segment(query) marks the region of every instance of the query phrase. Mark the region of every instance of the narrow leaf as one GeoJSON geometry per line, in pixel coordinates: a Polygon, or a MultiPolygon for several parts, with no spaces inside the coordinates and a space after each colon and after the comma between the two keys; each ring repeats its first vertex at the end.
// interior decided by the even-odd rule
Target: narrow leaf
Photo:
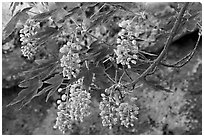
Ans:
{"type": "MultiPolygon", "coordinates": [[[[22,90],[18,95],[12,102],[7,105],[8,106],[10,106],[22,101],[25,99],[27,100],[25,101],[24,100],[24,105],[26,102],[26,105],[31,99],[32,97],[29,95],[32,94],[32,95],[36,94],[37,90],[42,86],[42,82],[36,77],[36,78],[30,80],[26,83],[27,85],[27,88],[22,90]],[[28,101],[27,103],[26,101],[27,101],[28,101]]],[[[25,86],[26,86],[26,85],[22,85],[25,86]]]]}
{"type": "Polygon", "coordinates": [[[16,25],[18,22],[21,15],[21,13],[19,10],[11,19],[7,24],[4,29],[3,31],[4,31],[6,36],[10,35],[14,30],[16,25]]]}
{"type": "Polygon", "coordinates": [[[57,32],[57,29],[52,27],[46,27],[45,30],[43,30],[32,36],[31,39],[34,38],[41,38],[47,36],[52,35],[52,34],[57,32]]]}
{"type": "MultiPolygon", "coordinates": [[[[37,93],[38,89],[40,89],[42,87],[43,83],[41,80],[38,80],[38,85],[32,89],[32,92],[31,92],[23,99],[21,104],[20,109],[26,105],[31,102],[31,101],[35,96],[37,93]]],[[[28,88],[29,90],[29,87],[28,88]]],[[[27,91],[28,93],[28,90],[27,91]]]]}
{"type": "Polygon", "coordinates": [[[57,10],[58,9],[55,9],[53,10],[39,14],[36,15],[32,17],[32,19],[37,20],[43,20],[53,15],[57,10]]]}
{"type": "Polygon", "coordinates": [[[92,82],[93,75],[92,71],[87,71],[84,76],[83,83],[86,90],[88,91],[90,86],[92,82]]]}
{"type": "Polygon", "coordinates": [[[55,76],[47,80],[46,83],[52,84],[50,85],[52,88],[49,92],[46,99],[46,103],[48,101],[49,97],[53,95],[54,93],[60,86],[63,81],[63,77],[64,76],[57,74],[55,76]]]}
{"type": "Polygon", "coordinates": [[[13,5],[13,7],[11,11],[12,15],[13,15],[16,8],[20,3],[21,2],[12,2],[10,6],[10,9],[13,5]]]}
{"type": "Polygon", "coordinates": [[[26,79],[20,83],[24,83],[23,82],[33,78],[36,77],[40,78],[42,80],[46,79],[48,76],[52,74],[52,73],[55,69],[57,64],[55,63],[57,62],[50,62],[49,64],[39,67],[40,66],[35,67],[35,68],[24,72],[25,78],[26,79]]]}
{"type": "Polygon", "coordinates": [[[28,7],[24,9],[20,11],[20,10],[12,17],[5,27],[3,31],[3,33],[4,31],[6,36],[7,36],[11,34],[15,29],[16,26],[20,19],[21,21],[23,17],[24,19],[25,17],[25,12],[31,9],[33,7],[28,7]]]}

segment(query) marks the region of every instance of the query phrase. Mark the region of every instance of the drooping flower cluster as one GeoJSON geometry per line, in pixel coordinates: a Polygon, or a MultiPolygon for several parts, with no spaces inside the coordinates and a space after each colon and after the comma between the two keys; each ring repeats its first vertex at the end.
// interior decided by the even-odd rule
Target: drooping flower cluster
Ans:
{"type": "Polygon", "coordinates": [[[33,58],[33,57],[36,53],[37,48],[36,50],[36,48],[35,41],[31,41],[30,38],[37,33],[37,32],[40,28],[40,23],[36,21],[32,20],[28,20],[24,26],[20,31],[20,37],[21,37],[20,39],[21,43],[23,46],[21,47],[21,51],[23,55],[24,56],[28,58],[29,59],[33,58]]]}
{"type": "Polygon", "coordinates": [[[116,42],[117,43],[117,47],[115,51],[117,58],[116,57],[117,63],[117,64],[121,63],[123,65],[127,65],[129,69],[130,67],[131,69],[131,63],[134,64],[136,64],[136,60],[138,57],[138,51],[139,49],[143,49],[150,46],[154,45],[154,43],[156,39],[156,35],[158,32],[158,28],[154,28],[153,26],[157,26],[158,24],[158,22],[153,22],[157,24],[151,25],[154,23],[152,22],[145,23],[138,19],[135,22],[134,18],[132,19],[124,20],[118,24],[121,29],[121,30],[118,34],[116,42]]]}
{"type": "Polygon", "coordinates": [[[101,94],[102,98],[102,100],[100,103],[99,109],[101,110],[100,115],[102,119],[102,122],[103,126],[108,126],[110,129],[119,122],[120,124],[128,128],[130,126],[134,126],[134,123],[137,118],[139,107],[138,109],[137,105],[130,101],[127,94],[128,94],[128,91],[120,84],[119,84],[111,86],[108,90],[107,88],[105,92],[109,95],[101,94]]]}
{"type": "Polygon", "coordinates": [[[103,101],[101,102],[100,103],[99,109],[101,110],[100,115],[102,119],[102,122],[103,126],[109,126],[107,127],[112,128],[112,126],[117,124],[118,119],[116,113],[117,113],[116,108],[117,106],[112,98],[112,97],[104,95],[106,94],[101,94],[102,98],[103,101]]]}
{"type": "Polygon", "coordinates": [[[80,70],[81,65],[79,64],[81,61],[81,60],[78,53],[75,53],[74,50],[77,51],[81,49],[81,46],[77,44],[71,42],[67,42],[67,44],[63,46],[60,50],[60,53],[64,54],[63,55],[61,59],[60,58],[61,63],[61,67],[63,67],[63,75],[64,77],[68,77],[68,79],[71,79],[72,77],[76,77],[80,70]]]}
{"type": "Polygon", "coordinates": [[[134,104],[131,105],[127,103],[121,103],[117,110],[119,117],[120,115],[121,125],[123,125],[128,128],[130,126],[134,126],[134,121],[138,119],[137,116],[139,108],[134,104]]]}
{"type": "MultiPolygon", "coordinates": [[[[90,115],[90,106],[91,100],[90,102],[91,97],[89,92],[86,91],[83,87],[83,79],[79,79],[78,81],[71,85],[66,89],[67,93],[62,95],[60,100],[57,101],[58,107],[59,112],[57,113],[58,117],[56,119],[56,123],[54,127],[55,128],[57,128],[64,133],[69,129],[71,129],[72,124],[75,122],[83,122],[84,117],[86,117],[90,115]]],[[[60,89],[59,91],[61,91],[60,89]]]]}

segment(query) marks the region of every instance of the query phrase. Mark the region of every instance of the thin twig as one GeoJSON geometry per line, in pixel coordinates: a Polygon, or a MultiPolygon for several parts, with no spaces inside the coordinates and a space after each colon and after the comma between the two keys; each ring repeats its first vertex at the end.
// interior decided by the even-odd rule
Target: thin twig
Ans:
{"type": "Polygon", "coordinates": [[[158,57],[146,70],[146,71],[143,72],[137,79],[132,82],[128,84],[127,85],[127,86],[131,86],[136,84],[138,81],[142,79],[160,63],[164,56],[165,56],[169,46],[170,46],[171,43],[176,33],[178,28],[179,28],[179,25],[182,19],[184,13],[189,3],[188,2],[186,3],[185,4],[181,10],[176,21],[177,22],[175,22],[170,34],[169,38],[168,38],[166,43],[162,51],[158,57]]]}
{"type": "Polygon", "coordinates": [[[77,27],[81,28],[81,27],[71,16],[70,19],[74,22],[77,27]]]}
{"type": "Polygon", "coordinates": [[[118,83],[121,83],[121,81],[125,73],[124,71],[120,78],[118,83]]]}
{"type": "Polygon", "coordinates": [[[34,14],[39,14],[41,13],[37,13],[32,11],[26,11],[34,14]]]}
{"type": "Polygon", "coordinates": [[[107,42],[103,41],[95,36],[86,31],[84,32],[89,35],[99,41],[105,44],[109,47],[111,47],[107,42]]]}
{"type": "Polygon", "coordinates": [[[133,81],[132,77],[128,74],[127,70],[123,68],[123,70],[127,76],[131,81],[133,81]]]}
{"type": "Polygon", "coordinates": [[[158,66],[154,67],[154,69],[150,72],[146,75],[150,75],[154,74],[157,68],[157,67],[158,66]]]}
{"type": "Polygon", "coordinates": [[[196,50],[199,44],[201,36],[200,32],[197,40],[197,41],[193,50],[184,57],[175,63],[173,64],[168,64],[161,62],[161,65],[168,67],[171,67],[178,68],[182,67],[188,63],[192,58],[195,53],[196,50]],[[186,61],[179,65],[177,65],[183,61],[185,60],[186,60],[186,61]]]}
{"type": "Polygon", "coordinates": [[[93,14],[90,18],[90,19],[94,17],[92,16],[94,16],[107,4],[105,3],[93,14]]]}
{"type": "Polygon", "coordinates": [[[117,74],[118,72],[116,68],[115,73],[115,80],[117,83],[117,76],[118,78],[117,74]]]}
{"type": "Polygon", "coordinates": [[[115,84],[118,84],[108,75],[110,74],[108,74],[105,72],[104,72],[106,76],[107,76],[109,80],[115,84]]]}

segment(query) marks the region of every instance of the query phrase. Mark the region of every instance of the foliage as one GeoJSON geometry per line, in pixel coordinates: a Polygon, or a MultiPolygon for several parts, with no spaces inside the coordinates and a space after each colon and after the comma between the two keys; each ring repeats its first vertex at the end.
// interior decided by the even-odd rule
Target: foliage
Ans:
{"type": "MultiPolygon", "coordinates": [[[[157,122],[155,128],[159,128],[164,126],[164,124],[168,124],[170,128],[184,127],[187,120],[186,116],[177,113],[186,102],[183,92],[179,90],[175,90],[173,95],[152,91],[148,93],[144,92],[139,100],[132,97],[139,82],[147,83],[147,76],[154,74],[158,66],[176,67],[175,68],[184,66],[193,56],[198,45],[201,35],[201,7],[200,3],[173,3],[164,6],[161,11],[150,9],[148,3],[131,3],[136,7],[132,7],[127,3],[99,3],[82,3],[77,6],[70,9],[68,6],[55,3],[55,9],[48,9],[49,3],[40,3],[45,7],[43,12],[34,13],[32,10],[38,3],[29,3],[29,7],[17,12],[8,23],[3,31],[5,34],[4,39],[8,38],[18,26],[17,23],[21,24],[19,33],[21,44],[22,55],[29,60],[33,60],[34,64],[33,68],[25,72],[25,79],[18,85],[24,88],[12,102],[8,106],[21,102],[20,108],[29,103],[33,98],[42,94],[48,92],[46,102],[55,91],[64,92],[61,99],[57,101],[59,111],[55,127],[64,133],[67,129],[71,129],[71,125],[76,122],[83,122],[84,117],[89,116],[91,112],[89,110],[92,97],[90,91],[102,91],[99,108],[103,126],[107,126],[111,129],[113,126],[118,124],[126,127],[135,126],[140,114],[140,108],[137,103],[144,99],[143,105],[147,111],[146,115],[157,122]],[[165,63],[166,53],[170,44],[183,35],[199,28],[199,37],[194,49],[179,61],[172,65],[165,63]],[[132,73],[138,77],[133,79],[128,73],[132,73]],[[153,52],[161,50],[161,53],[157,54],[153,52]],[[172,110],[166,111],[171,106],[172,110]],[[178,106],[174,106],[177,102],[178,106]],[[161,107],[163,111],[160,113],[161,107]],[[166,115],[166,119],[162,116],[166,115]]],[[[12,3],[13,7],[12,14],[19,3],[12,3]]],[[[160,89],[167,91],[173,90],[160,86],[160,89]]],[[[4,40],[5,44],[9,40],[4,40]]]]}

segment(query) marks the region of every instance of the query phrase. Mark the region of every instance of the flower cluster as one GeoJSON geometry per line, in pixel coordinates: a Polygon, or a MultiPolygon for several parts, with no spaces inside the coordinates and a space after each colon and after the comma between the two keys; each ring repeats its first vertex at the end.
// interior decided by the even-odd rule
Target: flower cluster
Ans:
{"type": "MultiPolygon", "coordinates": [[[[91,98],[90,93],[83,89],[83,84],[82,80],[84,79],[80,79],[72,85],[69,86],[69,88],[67,88],[67,94],[63,94],[61,97],[61,98],[62,99],[57,101],[58,107],[59,112],[57,113],[58,117],[56,119],[56,123],[54,127],[55,128],[57,128],[64,133],[67,131],[65,130],[71,129],[72,124],[75,122],[83,122],[84,117],[86,117],[90,115],[90,105],[91,101],[90,100],[91,98]]],[[[61,91],[60,89],[59,91],[61,91]]]]}
{"type": "Polygon", "coordinates": [[[107,126],[111,129],[113,125],[116,125],[119,121],[121,126],[122,125],[128,128],[130,126],[134,126],[134,123],[137,118],[139,108],[132,102],[129,100],[127,100],[128,94],[127,96],[128,92],[121,84],[117,84],[112,86],[104,91],[109,95],[101,94],[102,98],[102,101],[100,102],[99,109],[101,110],[100,115],[102,119],[102,122],[103,126],[107,126]]]}
{"type": "Polygon", "coordinates": [[[134,18],[130,20],[123,20],[123,21],[119,23],[119,25],[122,29],[119,33],[118,35],[122,37],[122,38],[126,38],[131,40],[135,40],[137,41],[136,45],[140,48],[143,48],[154,45],[156,40],[156,35],[157,35],[159,31],[158,27],[160,22],[153,17],[149,15],[146,15],[146,17],[142,17],[134,18]]]}
{"type": "Polygon", "coordinates": [[[36,21],[32,20],[28,20],[24,26],[20,31],[20,37],[21,37],[20,39],[21,43],[23,46],[21,47],[21,51],[23,55],[24,56],[28,58],[29,59],[33,58],[33,57],[36,53],[37,47],[36,49],[36,45],[34,41],[30,41],[30,38],[37,33],[37,32],[40,28],[40,23],[36,21]]]}
{"type": "Polygon", "coordinates": [[[130,62],[134,64],[136,64],[136,59],[138,58],[137,54],[138,52],[138,47],[134,44],[136,44],[136,41],[135,40],[130,42],[131,41],[125,40],[127,39],[122,39],[122,41],[119,37],[117,40],[117,48],[118,49],[114,50],[117,56],[116,61],[117,59],[117,64],[121,63],[123,65],[127,65],[129,69],[130,67],[131,69],[130,62]]]}
{"type": "Polygon", "coordinates": [[[78,53],[73,52],[76,51],[77,51],[81,49],[82,47],[79,45],[71,42],[67,42],[67,44],[63,46],[60,50],[60,53],[64,54],[63,55],[61,59],[60,58],[61,63],[61,67],[63,67],[63,75],[64,77],[68,77],[68,79],[71,79],[72,77],[76,77],[80,70],[81,65],[79,64],[81,61],[78,53]]]}
{"type": "Polygon", "coordinates": [[[128,103],[121,103],[117,110],[119,117],[120,115],[121,125],[124,125],[125,127],[134,126],[134,121],[138,119],[137,116],[139,108],[134,104],[131,104],[131,105],[128,103]]]}
{"type": "MultiPolygon", "coordinates": [[[[158,33],[158,29],[153,27],[154,26],[150,24],[153,22],[143,23],[139,20],[135,21],[134,22],[134,18],[131,20],[124,20],[118,24],[121,29],[121,30],[118,34],[116,42],[117,44],[117,48],[115,49],[117,64],[121,63],[123,65],[127,65],[129,69],[131,67],[130,63],[135,64],[136,64],[136,60],[138,57],[138,50],[141,49],[154,45],[154,43],[156,40],[156,34],[158,33]]],[[[156,26],[159,24],[156,22],[153,23],[157,23],[153,25],[156,26]]]]}
{"type": "Polygon", "coordinates": [[[102,98],[102,102],[100,102],[100,104],[99,109],[101,110],[100,115],[102,119],[102,122],[103,126],[107,126],[111,129],[113,125],[116,125],[118,120],[116,113],[117,113],[116,108],[117,106],[112,98],[112,97],[104,95],[106,94],[101,94],[102,98]]]}

